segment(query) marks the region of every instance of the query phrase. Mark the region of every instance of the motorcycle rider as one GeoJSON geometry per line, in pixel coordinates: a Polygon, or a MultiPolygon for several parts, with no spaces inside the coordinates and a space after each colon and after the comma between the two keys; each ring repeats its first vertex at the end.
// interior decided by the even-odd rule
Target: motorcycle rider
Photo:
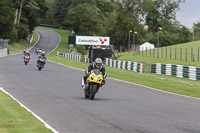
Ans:
{"type": "Polygon", "coordinates": [[[36,54],[40,53],[39,52],[39,48],[36,48],[36,54]]]}
{"type": "Polygon", "coordinates": [[[25,56],[29,56],[30,59],[30,55],[29,51],[25,51],[24,58],[22,59],[25,59],[25,56]]]}
{"type": "Polygon", "coordinates": [[[38,55],[37,65],[40,61],[40,58],[42,58],[46,60],[47,60],[46,55],[45,57],[45,52],[43,50],[39,56],[38,55]]]}
{"type": "Polygon", "coordinates": [[[26,51],[26,48],[24,48],[23,52],[25,55],[26,51]]]}
{"type": "Polygon", "coordinates": [[[41,48],[40,48],[38,52],[39,55],[43,52],[41,48]]]}
{"type": "Polygon", "coordinates": [[[105,68],[103,64],[102,63],[102,59],[101,58],[96,58],[94,63],[93,61],[89,66],[88,69],[87,68],[85,72],[86,74],[82,79],[82,88],[85,89],[85,84],[86,80],[89,76],[91,74],[91,70],[96,69],[100,69],[100,72],[102,72],[103,79],[102,83],[103,81],[105,84],[105,79],[107,75],[105,71],[105,68]]]}

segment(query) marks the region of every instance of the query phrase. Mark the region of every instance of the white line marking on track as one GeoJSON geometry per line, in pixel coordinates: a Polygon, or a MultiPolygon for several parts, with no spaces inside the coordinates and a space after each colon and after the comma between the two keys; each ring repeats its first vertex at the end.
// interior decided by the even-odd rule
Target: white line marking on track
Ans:
{"type": "Polygon", "coordinates": [[[41,118],[33,112],[19,101],[13,96],[1,87],[0,86],[0,90],[7,94],[8,95],[14,100],[18,103],[29,112],[35,117],[42,122],[45,126],[47,128],[51,130],[55,133],[60,133],[57,131],[47,123],[41,118]]]}

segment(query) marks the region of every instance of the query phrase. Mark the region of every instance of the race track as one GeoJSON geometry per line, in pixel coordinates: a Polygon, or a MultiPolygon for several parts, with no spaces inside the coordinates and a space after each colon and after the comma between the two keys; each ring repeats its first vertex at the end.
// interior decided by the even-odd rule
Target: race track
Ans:
{"type": "Polygon", "coordinates": [[[84,74],[84,71],[71,68],[51,62],[47,62],[44,69],[38,72],[36,65],[37,56],[35,54],[36,47],[41,48],[47,53],[51,52],[57,45],[60,39],[58,34],[52,31],[41,29],[36,29],[40,35],[40,40],[35,47],[31,51],[31,59],[28,65],[26,67],[22,60],[24,54],[17,54],[0,59],[0,83],[3,88],[45,121],[59,132],[64,133],[144,133],[200,133],[200,100],[167,93],[150,89],[148,88],[107,78],[106,81],[106,85],[101,88],[93,101],[84,99],[83,91],[81,87],[81,79],[84,74]]]}

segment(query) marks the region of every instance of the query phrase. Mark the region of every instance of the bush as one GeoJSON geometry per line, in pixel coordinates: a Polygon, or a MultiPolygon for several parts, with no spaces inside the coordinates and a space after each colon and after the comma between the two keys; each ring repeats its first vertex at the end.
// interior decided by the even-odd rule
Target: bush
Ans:
{"type": "Polygon", "coordinates": [[[23,25],[17,25],[16,28],[18,31],[18,40],[23,39],[27,39],[27,37],[29,33],[29,29],[27,25],[21,24],[23,25]]]}
{"type": "Polygon", "coordinates": [[[83,55],[87,54],[86,53],[85,46],[81,45],[77,45],[76,48],[77,52],[82,54],[83,55]]]}

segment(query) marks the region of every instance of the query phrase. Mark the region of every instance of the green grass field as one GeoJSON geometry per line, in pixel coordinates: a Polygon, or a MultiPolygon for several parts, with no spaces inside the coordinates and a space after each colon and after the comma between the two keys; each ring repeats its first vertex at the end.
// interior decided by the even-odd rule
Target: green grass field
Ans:
{"type": "Polygon", "coordinates": [[[142,50],[140,53],[140,57],[139,55],[135,56],[133,56],[133,52],[127,53],[129,52],[119,53],[120,57],[116,56],[118,60],[120,60],[133,61],[147,64],[147,65],[156,63],[171,64],[175,64],[191,66],[195,66],[200,67],[200,63],[198,60],[198,48],[200,48],[200,41],[196,41],[195,43],[194,41],[194,51],[195,59],[194,63],[191,59],[192,52],[191,54],[191,49],[193,46],[193,42],[192,42],[181,44],[170,46],[159,48],[159,58],[157,58],[157,49],[155,49],[155,58],[153,58],[153,50],[147,50],[143,51],[143,57],[142,54],[142,50]],[[182,49],[182,60],[180,60],[181,58],[181,54],[180,56],[181,51],[181,47],[182,49]],[[186,47],[187,49],[187,62],[186,59],[186,47]],[[171,60],[170,57],[170,47],[171,49],[171,60]],[[175,47],[176,49],[176,60],[175,57],[175,47]],[[167,53],[167,57],[166,54],[166,52],[167,53]],[[166,51],[167,48],[167,52],[166,51]],[[162,49],[164,50],[161,50],[162,49]]]}
{"type": "MultiPolygon", "coordinates": [[[[151,87],[158,89],[175,93],[189,96],[198,97],[200,98],[200,82],[187,79],[178,78],[170,76],[164,75],[160,75],[149,73],[138,73],[126,70],[118,69],[105,66],[108,77],[110,77],[135,83],[151,87]]],[[[52,61],[56,62],[69,66],[77,68],[84,70],[88,68],[88,64],[83,62],[79,62],[61,57],[56,56],[56,51],[54,51],[54,52],[48,55],[47,56],[48,59],[52,61]]],[[[58,48],[56,48],[60,51],[68,51],[68,49],[66,45],[67,43],[67,38],[67,34],[72,34],[68,31],[64,30],[49,28],[44,28],[47,29],[53,30],[60,34],[63,39],[62,40],[58,48]],[[64,48],[66,49],[61,49],[64,48]]],[[[83,70],[83,74],[84,76],[84,72],[83,70]]],[[[121,58],[124,57],[123,55],[121,58]]],[[[44,27],[39,27],[42,28],[44,27]]],[[[128,53],[123,53],[126,54],[128,53]]]]}

